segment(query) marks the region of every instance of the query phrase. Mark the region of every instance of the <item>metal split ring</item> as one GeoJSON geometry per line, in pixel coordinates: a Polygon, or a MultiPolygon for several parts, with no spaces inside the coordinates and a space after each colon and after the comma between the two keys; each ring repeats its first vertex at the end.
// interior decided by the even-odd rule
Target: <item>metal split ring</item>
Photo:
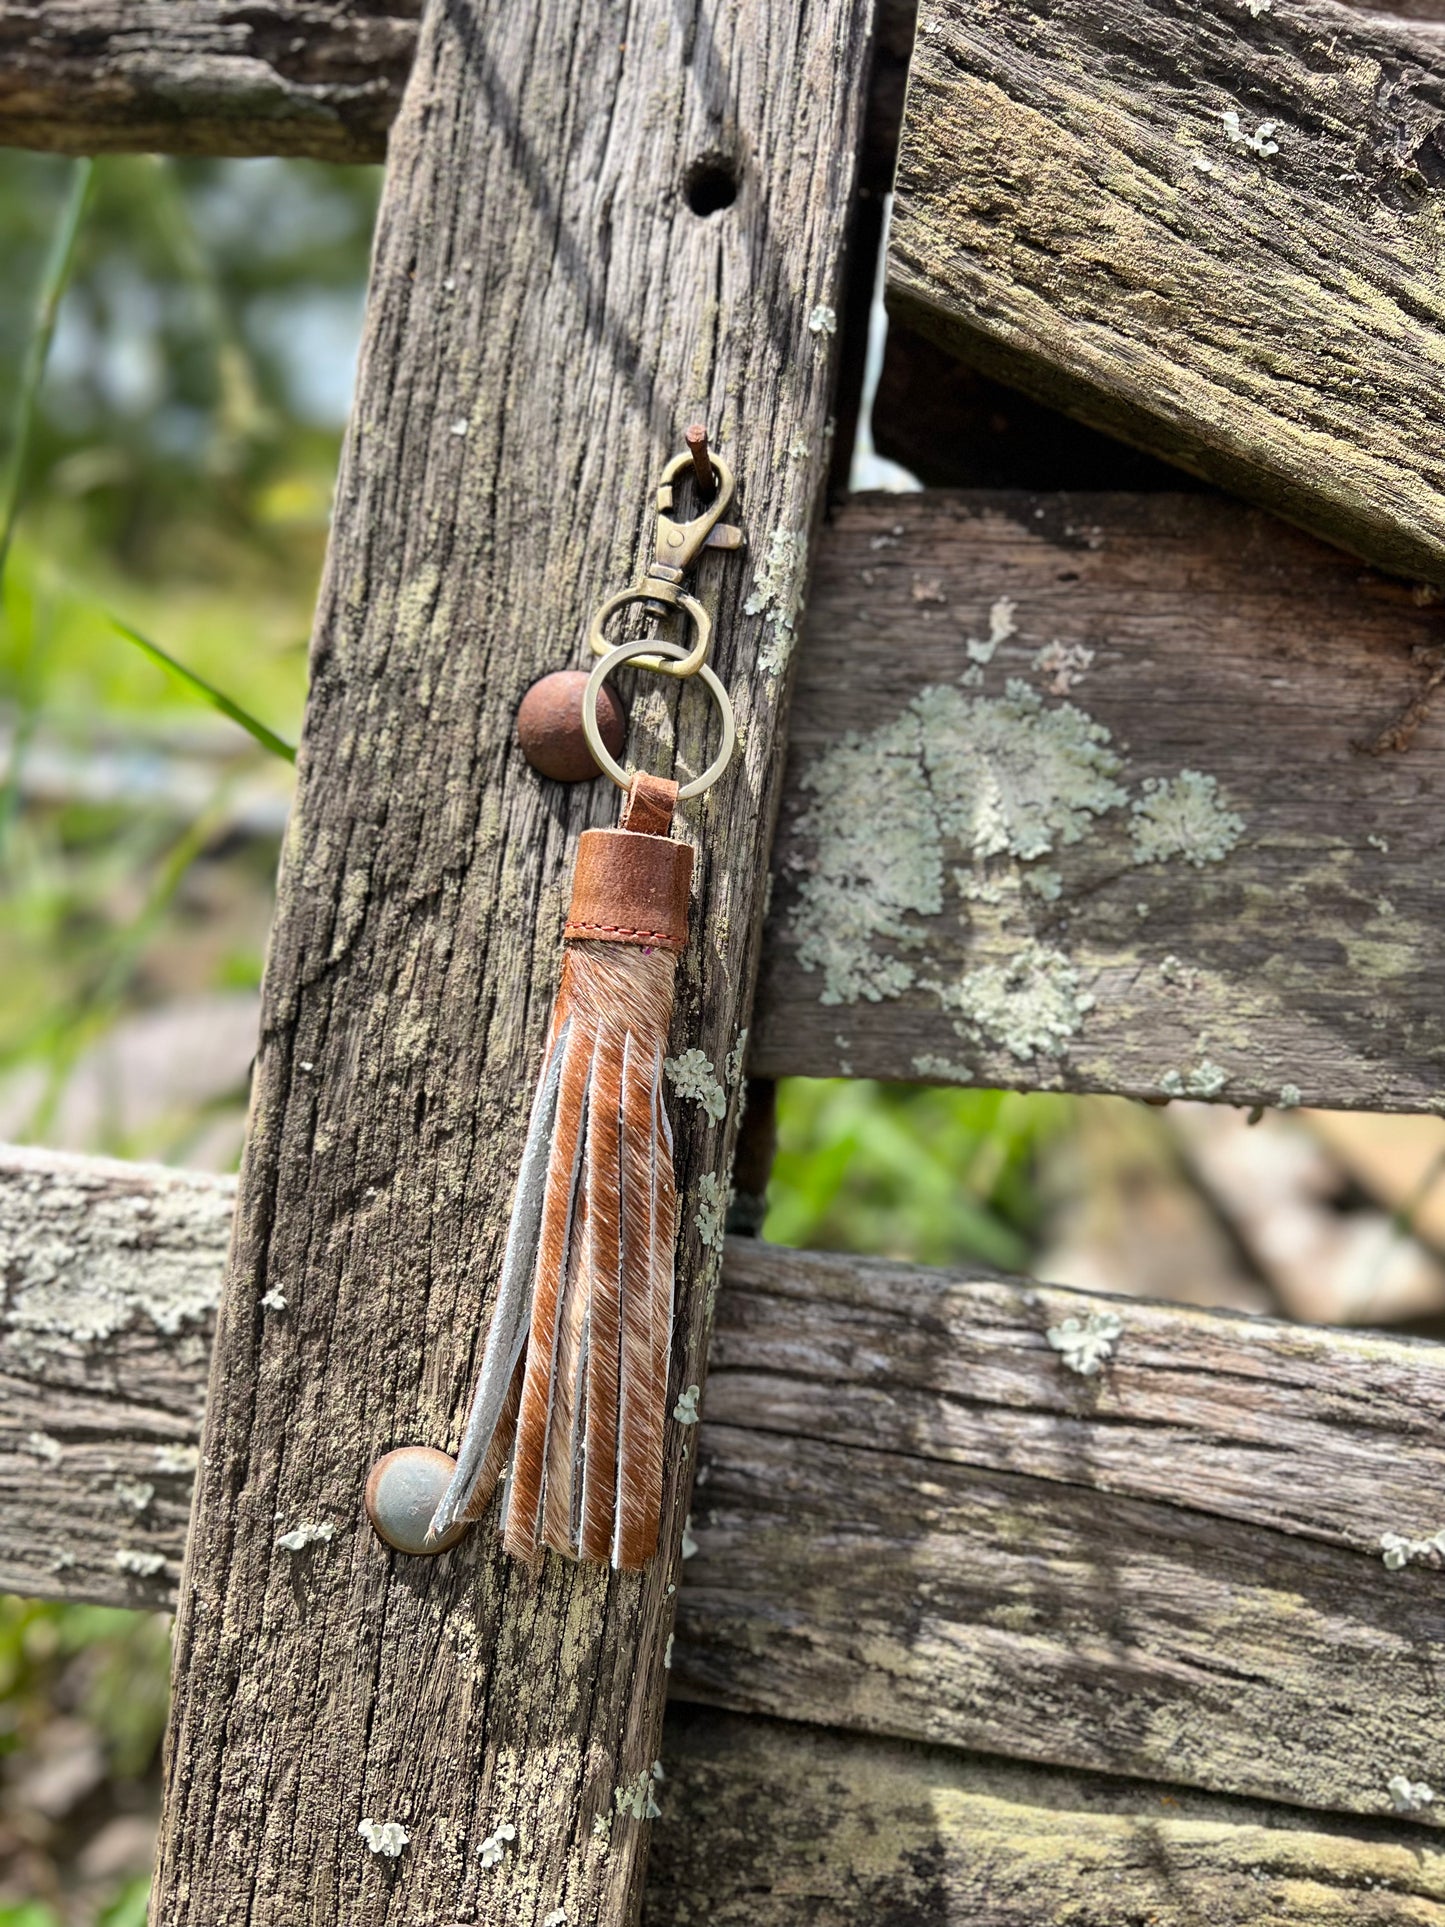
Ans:
{"type": "MultiPolygon", "coordinates": [[[[600,769],[619,787],[627,790],[633,774],[618,763],[602,741],[597,718],[598,697],[603,684],[614,670],[630,662],[645,665],[646,656],[659,651],[675,662],[685,662],[690,654],[679,645],[648,639],[625,643],[611,650],[592,669],[583,695],[582,720],[587,744],[600,769]]],[[[695,671],[716,701],[722,725],[722,743],[718,756],[701,775],[678,790],[679,802],[701,795],[720,779],[729,765],[736,745],[736,727],[732,705],[725,687],[705,661],[699,661],[695,671]]]]}
{"type": "Polygon", "coordinates": [[[594,614],[588,629],[588,642],[594,656],[605,657],[612,653],[604,633],[604,625],[614,612],[631,602],[664,603],[681,611],[694,625],[696,639],[691,650],[672,645],[648,642],[645,653],[635,656],[639,666],[677,678],[685,678],[699,672],[708,655],[712,628],[711,616],[697,599],[666,584],[649,581],[618,592],[608,598],[594,614]],[[676,661],[663,661],[662,654],[673,657],[676,661]]]}

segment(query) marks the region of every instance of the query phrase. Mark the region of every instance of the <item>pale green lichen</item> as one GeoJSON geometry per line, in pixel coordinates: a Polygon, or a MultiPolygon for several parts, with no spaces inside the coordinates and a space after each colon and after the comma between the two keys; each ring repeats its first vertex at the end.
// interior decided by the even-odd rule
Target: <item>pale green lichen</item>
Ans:
{"type": "Polygon", "coordinates": [[[328,1543],[335,1537],[336,1527],[332,1522],[303,1521],[294,1528],[279,1536],[274,1543],[278,1549],[293,1553],[302,1551],[313,1545],[328,1543]]]}
{"type": "MultiPolygon", "coordinates": [[[[800,965],[821,975],[824,1004],[890,1000],[920,986],[956,1015],[958,1033],[973,1043],[1006,1050],[1019,1061],[1064,1056],[1095,999],[1065,950],[1030,936],[1028,902],[1057,903],[1067,892],[1065,873],[1050,858],[1107,833],[1117,851],[1122,810],[1139,860],[1221,861],[1243,832],[1243,821],[1222,805],[1213,779],[1190,771],[1131,790],[1108,731],[1072,702],[1051,703],[1016,677],[999,697],[976,696],[950,684],[925,687],[893,721],[837,740],[802,776],[810,800],[796,827],[816,851],[799,887],[791,921],[800,965]],[[922,978],[917,954],[931,942],[926,920],[953,911],[966,929],[991,911],[1023,923],[1008,963],[987,963],[947,984],[922,978]]],[[[1012,606],[995,604],[998,630],[1012,624],[1012,606]]],[[[964,1068],[938,1059],[939,1074],[960,1078],[964,1068]]],[[[914,1066],[924,1076],[935,1066],[921,1059],[914,1066]]]]}
{"type": "Polygon", "coordinates": [[[166,1563],[165,1554],[153,1552],[146,1552],[131,1548],[120,1548],[113,1554],[113,1564],[121,1571],[131,1575],[144,1578],[155,1577],[165,1570],[166,1563]]]}
{"type": "Polygon", "coordinates": [[[721,1121],[726,1114],[727,1100],[721,1085],[717,1080],[712,1062],[700,1049],[694,1048],[683,1053],[679,1058],[664,1058],[664,1071],[681,1098],[695,1099],[713,1121],[721,1121]]]}
{"type": "Polygon", "coordinates": [[[408,1832],[399,1822],[393,1821],[382,1823],[370,1818],[364,1818],[358,1825],[358,1834],[373,1854],[393,1859],[399,1857],[409,1843],[410,1837],[408,1832]]]}
{"type": "Polygon", "coordinates": [[[1160,1077],[1158,1088],[1165,1096],[1210,1099],[1219,1095],[1228,1082],[1228,1073],[1205,1057],[1200,1063],[1182,1074],[1176,1070],[1167,1071],[1160,1077]]]}
{"type": "Polygon", "coordinates": [[[1384,1566],[1391,1571],[1398,1571],[1410,1564],[1426,1565],[1438,1569],[1445,1560],[1445,1529],[1429,1537],[1413,1538],[1393,1532],[1383,1533],[1379,1542],[1384,1566]]]}
{"type": "Polygon", "coordinates": [[[971,903],[998,905],[1004,902],[1007,894],[1006,879],[1000,876],[991,877],[977,870],[955,869],[952,874],[954,883],[961,897],[971,903]]]}
{"type": "Polygon", "coordinates": [[[155,1496],[155,1486],[148,1481],[118,1479],[113,1488],[114,1495],[121,1505],[139,1516],[148,1510],[155,1496]]]}
{"type": "Polygon", "coordinates": [[[1112,1312],[1092,1311],[1085,1318],[1069,1317],[1046,1330],[1046,1341],[1058,1353],[1064,1366],[1082,1376],[1091,1377],[1098,1375],[1104,1363],[1110,1359],[1123,1330],[1122,1320],[1112,1312]]]}
{"type": "Polygon", "coordinates": [[[1081,681],[1093,663],[1095,651],[1081,644],[1068,644],[1056,639],[1034,654],[1033,665],[1036,670],[1049,678],[1046,686],[1049,693],[1058,696],[1066,696],[1077,682],[1081,681]]]}
{"type": "Polygon", "coordinates": [[[987,965],[966,974],[956,985],[932,984],[944,1007],[958,1014],[960,1035],[1002,1044],[1020,1062],[1030,1062],[1037,1056],[1062,1057],[1094,1002],[1093,995],[1083,989],[1079,974],[1063,953],[1029,941],[1007,963],[987,965]]]}
{"type": "Polygon", "coordinates": [[[1107,732],[1071,704],[1047,710],[1037,693],[1014,680],[1003,698],[971,697],[943,684],[925,688],[898,719],[867,735],[847,735],[804,773],[803,786],[815,799],[797,828],[818,840],[818,862],[801,887],[795,925],[802,967],[824,972],[824,1004],[897,996],[915,981],[911,963],[877,948],[880,941],[911,950],[926,940],[912,919],[937,915],[944,908],[945,844],[959,842],[975,860],[1006,853],[1026,861],[1079,841],[1093,819],[1125,802],[1107,732]]]}
{"type": "Polygon", "coordinates": [[[912,1058],[912,1067],[918,1078],[926,1082],[936,1082],[948,1084],[966,1084],[972,1082],[972,1072],[968,1066],[938,1053],[921,1053],[912,1058]]]}
{"type": "Polygon", "coordinates": [[[661,1809],[654,1796],[654,1782],[664,1778],[660,1762],[655,1762],[652,1768],[642,1768],[633,1779],[614,1789],[614,1800],[617,1811],[622,1815],[641,1821],[651,1821],[661,1816],[661,1809]]]}
{"type": "Polygon", "coordinates": [[[1244,147],[1262,158],[1270,158],[1279,152],[1279,144],[1270,137],[1278,130],[1278,123],[1273,120],[1261,121],[1253,133],[1247,134],[1242,130],[1240,112],[1232,109],[1220,112],[1219,116],[1231,143],[1244,147]]]}
{"type": "Polygon", "coordinates": [[[517,1837],[516,1826],[510,1822],[502,1822],[481,1843],[478,1851],[483,1870],[489,1870],[500,1863],[508,1849],[514,1845],[517,1837]]]}
{"type": "Polygon", "coordinates": [[[713,1250],[722,1249],[727,1214],[730,1202],[730,1188],[715,1173],[706,1173],[699,1179],[696,1221],[699,1240],[705,1248],[713,1250]]]}
{"type": "Polygon", "coordinates": [[[63,1448],[59,1441],[49,1435],[39,1431],[32,1431],[25,1436],[24,1449],[31,1455],[51,1465],[58,1465],[63,1457],[63,1448]]]}
{"type": "Polygon", "coordinates": [[[966,649],[971,662],[978,666],[987,665],[992,659],[999,645],[1018,633],[1015,622],[1016,604],[1005,596],[996,600],[990,608],[989,633],[986,639],[966,638],[966,649]]]}
{"type": "Polygon", "coordinates": [[[837,332],[837,312],[829,305],[820,303],[813,308],[808,319],[808,329],[812,334],[832,336],[837,332]]]}
{"type": "Polygon", "coordinates": [[[1246,827],[1243,819],[1220,803],[1216,778],[1186,769],[1173,779],[1149,778],[1143,784],[1143,795],[1132,804],[1133,820],[1131,831],[1135,862],[1140,865],[1180,858],[1196,867],[1221,861],[1236,847],[1246,827]]]}
{"type": "Polygon", "coordinates": [[[791,654],[797,618],[802,611],[808,541],[804,532],[775,527],[755,575],[754,585],[744,605],[745,614],[763,615],[768,632],[757,659],[764,674],[781,675],[791,654]]]}
{"type": "Polygon", "coordinates": [[[744,1027],[739,1033],[735,1043],[725,1059],[724,1070],[726,1081],[729,1088],[735,1087],[741,1079],[745,1058],[746,1045],[749,1032],[748,1027],[744,1027]]]}
{"type": "Polygon", "coordinates": [[[1436,1796],[1427,1782],[1411,1782],[1406,1775],[1398,1773],[1391,1776],[1386,1784],[1394,1811],[1405,1816],[1418,1813],[1434,1805],[1436,1796]]]}
{"type": "Polygon", "coordinates": [[[1299,1086],[1292,1083],[1286,1083],[1280,1087],[1277,1102],[1277,1108],[1285,1110],[1297,1108],[1303,1103],[1303,1096],[1299,1086]]]}
{"type": "Polygon", "coordinates": [[[673,1409],[673,1417],[680,1424],[687,1426],[696,1426],[699,1422],[698,1402],[700,1395],[700,1386],[693,1382],[680,1395],[673,1409]]]}
{"type": "Polygon", "coordinates": [[[692,1518],[690,1513],[685,1521],[681,1539],[681,1558],[685,1561],[695,1557],[699,1549],[698,1543],[692,1532],[692,1518]]]}
{"type": "Polygon", "coordinates": [[[280,1313],[288,1310],[288,1302],[282,1291],[278,1288],[272,1287],[261,1298],[260,1303],[266,1309],[280,1313]]]}

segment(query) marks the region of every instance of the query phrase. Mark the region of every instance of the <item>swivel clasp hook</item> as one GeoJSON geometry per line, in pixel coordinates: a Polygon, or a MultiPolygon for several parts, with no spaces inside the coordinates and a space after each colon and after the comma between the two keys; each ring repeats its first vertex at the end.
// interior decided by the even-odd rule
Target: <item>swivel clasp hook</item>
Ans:
{"type": "Polygon", "coordinates": [[[694,465],[690,451],[677,455],[664,468],[658,488],[654,560],[646,581],[654,578],[675,587],[693,565],[704,546],[733,551],[742,548],[744,540],[741,530],[734,526],[722,524],[721,519],[732,498],[735,483],[730,467],[720,456],[708,450],[716,485],[714,497],[701,514],[683,524],[673,518],[676,478],[694,465]]]}
{"type": "Polygon", "coordinates": [[[604,632],[605,624],[614,612],[630,602],[641,602],[650,614],[659,618],[678,610],[693,624],[694,644],[675,661],[661,655],[630,655],[629,660],[642,667],[676,677],[694,676],[707,658],[712,622],[700,603],[681,586],[704,547],[736,552],[746,545],[741,529],[720,521],[734,493],[734,477],[727,462],[708,451],[715,483],[715,495],[699,515],[684,523],[673,517],[676,479],[694,464],[693,454],[685,451],[672,459],[663,470],[657,491],[653,561],[635,586],[608,597],[594,615],[587,631],[590,650],[599,657],[610,653],[604,632]]]}

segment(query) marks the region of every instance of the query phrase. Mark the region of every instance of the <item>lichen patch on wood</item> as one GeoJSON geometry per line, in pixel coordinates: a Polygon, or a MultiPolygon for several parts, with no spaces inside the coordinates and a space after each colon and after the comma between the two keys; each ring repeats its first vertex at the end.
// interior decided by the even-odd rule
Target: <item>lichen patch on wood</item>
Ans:
{"type": "Polygon", "coordinates": [[[751,1074],[933,1078],[1034,1088],[1215,1096],[1227,1102],[1422,1110],[1445,1100],[1445,1022],[1435,965],[1445,904],[1445,816],[1425,803],[1445,782],[1445,733],[1428,719],[1405,756],[1362,757],[1355,744],[1397,710],[1440,618],[1406,590],[1262,514],[1216,497],[976,493],[855,497],[824,527],[799,662],[797,717],[775,852],[775,888],[759,1003],[747,1049],[751,1074]],[[1053,1030],[1054,1055],[1021,1023],[965,1026],[945,997],[1048,989],[1023,962],[1063,958],[1085,1007],[1053,1030]],[[1037,658],[1048,636],[1092,653],[1085,677],[1057,696],[1037,658]],[[1012,626],[981,665],[969,655],[1003,600],[1012,626]],[[932,598],[919,603],[920,555],[932,598]]]}
{"type": "MultiPolygon", "coordinates": [[[[820,975],[819,1001],[829,1005],[894,998],[916,986],[935,995],[962,1040],[999,1046],[1020,1062],[1064,1056],[1096,999],[1065,950],[1033,938],[1031,902],[1053,903],[1068,886],[1068,850],[1107,838],[1125,861],[1122,831],[1132,840],[1134,862],[1222,863],[1244,834],[1244,819],[1222,803],[1215,780],[1188,769],[1169,779],[1149,775],[1131,791],[1127,758],[1117,751],[1108,730],[1072,701],[1049,702],[1019,678],[1010,678],[1001,697],[966,693],[951,684],[925,686],[898,716],[868,732],[849,733],[803,769],[801,787],[811,799],[795,830],[810,851],[790,924],[800,964],[820,975]],[[984,905],[998,909],[1019,940],[1007,962],[982,964],[950,982],[932,977],[912,957],[928,941],[925,919],[951,915],[965,933],[984,905]]],[[[1010,606],[997,641],[1015,633],[1010,606]]]]}

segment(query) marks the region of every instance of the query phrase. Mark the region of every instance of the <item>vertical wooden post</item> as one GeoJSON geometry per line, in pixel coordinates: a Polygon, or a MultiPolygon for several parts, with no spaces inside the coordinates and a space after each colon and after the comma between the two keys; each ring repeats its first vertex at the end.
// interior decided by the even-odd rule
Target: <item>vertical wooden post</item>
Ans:
{"type": "MultiPolygon", "coordinates": [[[[676,1097],[683,1226],[671,1399],[703,1377],[708,1296],[721,1254],[706,1179],[727,1181],[779,775],[792,630],[823,481],[841,255],[864,92],[871,0],[639,0],[622,14],[606,0],[433,0],[392,147],[359,380],[313,648],[312,686],[268,973],[252,1118],[177,1627],[166,1807],[152,1918],[163,1927],[422,1927],[422,1923],[626,1922],[635,1912],[648,1823],[617,1790],[652,1786],[692,1433],[671,1434],[663,1552],[640,1581],[549,1559],[536,1576],[500,1557],[491,1523],[433,1562],[388,1556],[360,1520],[361,1484],[379,1452],[412,1440],[452,1445],[477,1360],[555,971],[568,872],[579,830],[614,820],[616,792],[545,786],[516,752],[511,717],[537,674],[580,659],[583,621],[606,590],[630,581],[650,530],[650,488],[696,417],[739,471],[748,558],[707,557],[699,591],[719,613],[715,665],[735,695],[743,743],[732,774],[683,820],[699,843],[698,900],[673,1048],[702,1050],[729,1105],[725,1119],[676,1097]],[[358,1835],[362,1822],[396,1823],[408,1842],[393,1858],[358,1835]]],[[[632,751],[662,768],[674,717],[678,766],[702,768],[714,726],[700,693],[640,686],[632,751]]]]}

